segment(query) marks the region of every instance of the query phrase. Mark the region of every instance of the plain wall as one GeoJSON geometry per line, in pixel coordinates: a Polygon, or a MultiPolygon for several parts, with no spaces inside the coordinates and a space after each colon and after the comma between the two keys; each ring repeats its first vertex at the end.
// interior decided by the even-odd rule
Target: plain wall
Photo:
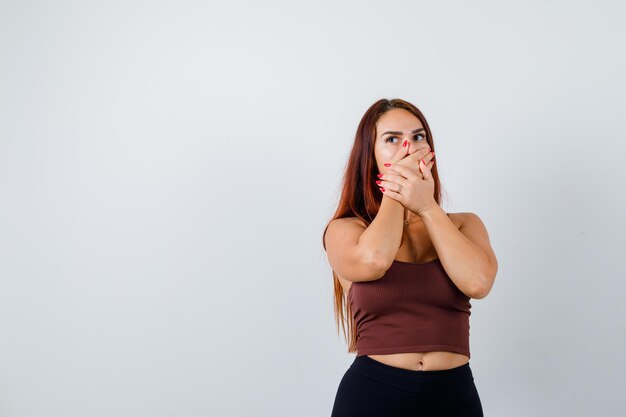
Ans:
{"type": "Polygon", "coordinates": [[[471,365],[486,416],[555,416],[624,415],[626,249],[624,141],[625,5],[618,1],[430,2],[376,2],[30,1],[0,1],[0,417],[145,416],[329,416],[340,378],[354,358],[334,324],[331,271],[322,247],[322,233],[337,204],[342,174],[360,117],[376,99],[400,97],[421,108],[432,128],[446,211],[477,213],[486,225],[500,265],[495,283],[487,298],[471,301],[471,365]]]}

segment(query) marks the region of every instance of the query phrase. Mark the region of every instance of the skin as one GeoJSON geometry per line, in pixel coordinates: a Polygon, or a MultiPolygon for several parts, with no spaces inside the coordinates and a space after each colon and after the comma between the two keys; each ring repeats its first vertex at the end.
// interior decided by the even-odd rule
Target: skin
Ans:
{"type": "MultiPolygon", "coordinates": [[[[374,154],[379,173],[398,174],[393,168],[384,167],[384,163],[391,162],[401,149],[403,141],[407,140],[408,155],[397,164],[411,168],[418,174],[421,174],[418,167],[421,159],[426,163],[429,169],[434,163],[434,156],[426,139],[426,132],[420,120],[413,114],[403,109],[396,108],[387,112],[380,117],[376,127],[376,140],[374,146],[374,154]],[[386,132],[403,132],[399,134],[386,132]]],[[[405,208],[403,217],[411,223],[421,222],[420,216],[405,208]]],[[[432,196],[434,190],[430,190],[430,203],[437,204],[432,196]]],[[[391,181],[391,178],[385,178],[385,181],[391,181]]]]}
{"type": "MultiPolygon", "coordinates": [[[[497,269],[497,261],[490,245],[486,229],[478,216],[473,213],[445,213],[434,199],[430,170],[434,162],[424,131],[411,132],[424,127],[417,117],[404,109],[392,109],[381,116],[377,124],[374,154],[379,172],[383,174],[381,187],[397,190],[400,183],[405,187],[411,187],[411,192],[405,192],[409,196],[401,202],[405,208],[404,217],[410,221],[403,231],[403,244],[399,248],[395,259],[406,262],[421,263],[439,258],[449,277],[459,289],[472,298],[484,298],[492,287],[497,269]],[[405,156],[390,167],[385,167],[384,163],[396,160],[402,143],[408,140],[408,149],[405,156]],[[389,131],[400,131],[400,134],[384,134],[389,131]],[[431,180],[430,185],[423,177],[431,180]],[[418,164],[421,158],[425,164],[418,164]],[[404,177],[413,178],[408,181],[404,177]]],[[[445,351],[428,351],[366,356],[391,366],[411,370],[443,370],[461,366],[469,362],[469,357],[460,353],[445,351]]],[[[339,277],[346,294],[353,282],[339,277]]],[[[358,218],[352,220],[364,225],[358,218]]],[[[391,198],[393,194],[384,194],[391,198]]]]}

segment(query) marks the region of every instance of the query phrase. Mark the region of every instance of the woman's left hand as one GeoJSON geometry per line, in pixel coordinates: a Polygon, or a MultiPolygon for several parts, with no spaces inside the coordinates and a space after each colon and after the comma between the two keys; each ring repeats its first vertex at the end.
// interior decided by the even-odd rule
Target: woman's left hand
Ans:
{"type": "Polygon", "coordinates": [[[383,194],[399,202],[406,208],[417,215],[421,215],[428,209],[438,205],[434,198],[434,180],[431,173],[431,169],[434,164],[432,157],[427,163],[420,159],[419,168],[419,172],[406,166],[396,163],[391,165],[386,172],[380,176],[381,181],[379,185],[383,194]]]}

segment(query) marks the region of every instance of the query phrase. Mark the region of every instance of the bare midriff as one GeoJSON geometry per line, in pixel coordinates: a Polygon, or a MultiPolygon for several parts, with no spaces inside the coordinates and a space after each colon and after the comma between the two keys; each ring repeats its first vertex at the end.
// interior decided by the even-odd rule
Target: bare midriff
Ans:
{"type": "Polygon", "coordinates": [[[366,356],[390,366],[411,370],[444,370],[459,367],[469,362],[469,357],[465,355],[458,353],[446,351],[431,351],[427,352],[416,352],[378,355],[372,354],[366,356]]]}

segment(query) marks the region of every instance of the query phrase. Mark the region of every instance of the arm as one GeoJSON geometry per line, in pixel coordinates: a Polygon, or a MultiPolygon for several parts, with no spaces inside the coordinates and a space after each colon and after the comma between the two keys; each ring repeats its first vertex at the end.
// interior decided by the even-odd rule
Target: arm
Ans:
{"type": "Polygon", "coordinates": [[[373,220],[367,228],[361,235],[358,241],[359,245],[366,249],[366,252],[370,254],[372,263],[377,265],[380,269],[380,276],[384,273],[389,266],[388,259],[394,259],[399,249],[403,231],[403,226],[404,208],[402,204],[395,200],[386,196],[382,196],[381,205],[378,212],[373,220]]]}
{"type": "Polygon", "coordinates": [[[379,210],[371,223],[367,226],[360,221],[347,220],[342,218],[331,221],[324,234],[326,252],[331,267],[340,276],[350,281],[370,281],[380,278],[389,266],[386,262],[387,257],[394,258],[400,245],[404,208],[400,203],[390,198],[383,196],[379,210]]]}
{"type": "Polygon", "coordinates": [[[486,297],[493,285],[498,267],[496,258],[490,244],[486,229],[480,218],[474,213],[465,213],[463,217],[463,223],[459,229],[449,218],[440,206],[436,205],[423,212],[420,216],[429,234],[441,262],[450,278],[461,291],[471,298],[480,299],[486,297]]]}

